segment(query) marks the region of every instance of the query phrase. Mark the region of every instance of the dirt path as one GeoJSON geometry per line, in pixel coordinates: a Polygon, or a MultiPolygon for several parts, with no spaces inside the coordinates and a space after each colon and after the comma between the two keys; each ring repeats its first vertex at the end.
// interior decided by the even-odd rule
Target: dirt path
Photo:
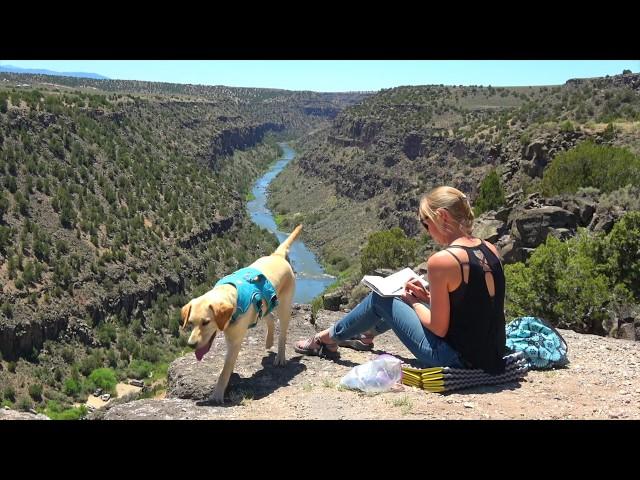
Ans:
{"type": "MultiPolygon", "coordinates": [[[[143,388],[123,383],[118,383],[116,386],[117,397],[115,398],[120,398],[131,393],[138,392],[143,388]]],[[[104,401],[99,397],[93,395],[89,395],[87,402],[84,403],[88,407],[92,407],[96,409],[102,408],[110,402],[114,398],[112,397],[109,401],[104,401]]]]}

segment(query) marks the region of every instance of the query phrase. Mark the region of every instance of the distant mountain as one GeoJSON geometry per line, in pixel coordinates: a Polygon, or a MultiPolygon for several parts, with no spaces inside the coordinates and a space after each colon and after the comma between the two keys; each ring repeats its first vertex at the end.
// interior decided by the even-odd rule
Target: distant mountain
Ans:
{"type": "Polygon", "coordinates": [[[60,72],[43,69],[26,69],[9,65],[0,65],[0,72],[20,73],[31,74],[37,74],[57,76],[63,76],[78,77],[96,79],[108,80],[109,78],[105,76],[93,73],[79,72],[60,72]]]}

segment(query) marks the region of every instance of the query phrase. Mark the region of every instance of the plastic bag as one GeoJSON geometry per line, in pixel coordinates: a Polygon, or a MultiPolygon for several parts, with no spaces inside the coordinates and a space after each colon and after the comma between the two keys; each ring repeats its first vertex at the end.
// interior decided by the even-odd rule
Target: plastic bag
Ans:
{"type": "Polygon", "coordinates": [[[402,377],[401,360],[387,354],[381,354],[373,360],[353,368],[341,379],[340,385],[347,388],[360,390],[369,393],[375,393],[389,391],[396,384],[400,382],[402,377]]]}

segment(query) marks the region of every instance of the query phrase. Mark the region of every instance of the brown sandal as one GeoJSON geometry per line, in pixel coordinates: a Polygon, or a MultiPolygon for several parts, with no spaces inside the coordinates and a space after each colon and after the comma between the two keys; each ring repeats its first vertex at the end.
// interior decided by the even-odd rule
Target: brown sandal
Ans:
{"type": "Polygon", "coordinates": [[[369,334],[360,334],[346,340],[338,341],[338,345],[351,348],[360,351],[369,351],[373,349],[374,345],[373,340],[374,336],[369,334]]]}
{"type": "Polygon", "coordinates": [[[293,349],[298,353],[311,356],[317,356],[327,358],[334,358],[339,356],[337,343],[329,343],[331,344],[322,343],[318,336],[314,336],[307,339],[296,342],[293,349]]]}

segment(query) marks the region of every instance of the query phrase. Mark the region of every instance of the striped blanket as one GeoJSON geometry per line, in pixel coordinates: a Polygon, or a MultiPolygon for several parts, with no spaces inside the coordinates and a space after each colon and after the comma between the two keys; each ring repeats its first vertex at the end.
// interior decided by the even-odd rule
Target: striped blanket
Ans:
{"type": "Polygon", "coordinates": [[[505,356],[506,367],[504,373],[496,375],[489,374],[480,369],[465,369],[446,367],[437,367],[421,369],[411,367],[407,365],[402,365],[402,383],[433,392],[444,392],[479,386],[505,383],[519,380],[527,374],[529,366],[526,358],[522,352],[517,352],[505,356]]]}

